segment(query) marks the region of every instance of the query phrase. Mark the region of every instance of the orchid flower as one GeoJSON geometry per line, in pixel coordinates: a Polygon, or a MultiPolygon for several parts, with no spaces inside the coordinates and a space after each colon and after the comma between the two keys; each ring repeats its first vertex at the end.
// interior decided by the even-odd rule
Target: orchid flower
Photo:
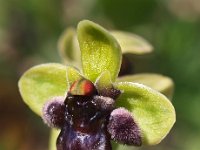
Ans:
{"type": "MultiPolygon", "coordinates": [[[[44,121],[49,127],[58,129],[59,134],[55,143],[57,150],[83,150],[87,149],[104,150],[111,150],[113,146],[111,143],[112,140],[119,144],[123,144],[132,146],[153,145],[160,143],[164,137],[168,134],[175,122],[175,111],[173,105],[167,97],[155,90],[142,84],[131,82],[117,80],[121,64],[122,55],[120,46],[116,39],[106,30],[102,27],[88,20],[84,20],[79,23],[77,29],[77,33],[81,54],[82,71],[71,66],[55,63],[49,63],[36,66],[30,69],[23,74],[19,81],[19,89],[24,102],[36,113],[43,118],[44,121]]],[[[54,146],[49,147],[54,149],[54,146]]]]}

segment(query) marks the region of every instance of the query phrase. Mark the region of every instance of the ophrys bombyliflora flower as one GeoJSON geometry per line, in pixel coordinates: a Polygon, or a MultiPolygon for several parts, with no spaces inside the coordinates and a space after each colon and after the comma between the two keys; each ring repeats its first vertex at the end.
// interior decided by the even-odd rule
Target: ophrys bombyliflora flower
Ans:
{"type": "Polygon", "coordinates": [[[54,127],[62,128],[57,144],[57,149],[60,150],[70,149],[68,140],[75,141],[75,144],[70,148],[86,149],[84,148],[93,149],[111,149],[110,140],[112,139],[117,142],[135,146],[146,145],[153,145],[159,143],[168,133],[172,127],[175,121],[175,113],[174,108],[170,101],[162,94],[150,88],[140,84],[129,82],[115,82],[121,65],[121,53],[119,44],[111,34],[100,26],[90,21],[81,21],[78,26],[78,37],[81,53],[82,65],[83,73],[79,73],[75,68],[53,63],[40,65],[32,68],[23,75],[19,82],[20,91],[24,100],[30,107],[34,111],[38,114],[43,116],[45,122],[54,127]],[[56,97],[61,95],[63,98],[56,97]],[[42,113],[43,106],[45,111],[42,113]],[[47,100],[55,100],[50,102],[47,100]]]}

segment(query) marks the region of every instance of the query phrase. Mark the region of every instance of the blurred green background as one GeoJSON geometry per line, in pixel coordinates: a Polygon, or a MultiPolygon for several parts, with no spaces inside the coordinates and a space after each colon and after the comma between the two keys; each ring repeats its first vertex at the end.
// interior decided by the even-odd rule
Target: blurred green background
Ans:
{"type": "Polygon", "coordinates": [[[48,129],[43,123],[41,119],[28,109],[23,102],[19,94],[17,86],[17,82],[20,76],[25,70],[34,65],[47,62],[61,62],[57,50],[57,40],[66,27],[71,26],[75,26],[81,19],[89,19],[100,24],[108,29],[115,29],[127,31],[135,33],[147,39],[154,46],[155,50],[154,54],[143,58],[145,60],[138,72],[154,72],[163,74],[172,78],[175,83],[175,92],[173,101],[177,114],[177,121],[174,127],[166,139],[162,141],[159,145],[151,147],[145,147],[142,149],[161,150],[198,150],[200,146],[200,78],[200,1],[198,0],[50,0],[0,0],[0,99],[0,150],[47,150],[48,144],[48,129]]]}

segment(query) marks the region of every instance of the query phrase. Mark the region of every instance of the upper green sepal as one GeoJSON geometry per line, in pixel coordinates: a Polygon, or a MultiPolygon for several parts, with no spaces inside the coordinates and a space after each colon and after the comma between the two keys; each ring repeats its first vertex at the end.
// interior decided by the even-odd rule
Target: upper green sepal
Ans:
{"type": "Polygon", "coordinates": [[[41,116],[42,112],[42,108],[45,102],[51,98],[51,97],[58,96],[64,96],[67,90],[66,68],[66,66],[60,64],[54,63],[47,63],[49,64],[44,64],[33,67],[24,73],[20,79],[18,83],[20,93],[25,103],[37,114],[41,116]]]}
{"type": "Polygon", "coordinates": [[[122,93],[116,102],[117,107],[124,107],[129,110],[132,114],[133,117],[141,131],[142,137],[142,141],[143,145],[153,145],[157,144],[167,135],[174,124],[176,119],[175,112],[174,108],[170,101],[163,95],[155,90],[141,84],[128,82],[121,82],[115,84],[115,88],[116,88],[122,91],[122,93]]]}
{"type": "Polygon", "coordinates": [[[120,69],[121,63],[121,49],[118,43],[114,37],[106,30],[100,26],[99,25],[87,20],[83,20],[85,21],[81,21],[78,25],[77,31],[79,44],[80,46],[82,62],[82,66],[84,74],[87,78],[93,82],[94,82],[101,73],[108,70],[111,74],[111,80],[114,81],[117,77],[120,69]]]}

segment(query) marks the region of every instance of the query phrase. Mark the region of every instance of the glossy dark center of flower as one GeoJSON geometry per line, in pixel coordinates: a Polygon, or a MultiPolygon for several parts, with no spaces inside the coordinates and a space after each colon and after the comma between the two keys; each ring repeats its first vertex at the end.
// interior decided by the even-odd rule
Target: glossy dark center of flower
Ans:
{"type": "MultiPolygon", "coordinates": [[[[69,122],[70,122],[70,124],[74,129],[74,130],[82,132],[87,133],[95,132],[98,128],[100,128],[103,123],[104,123],[106,118],[106,114],[102,113],[101,111],[97,109],[96,105],[93,99],[93,97],[89,96],[73,96],[71,95],[66,98],[66,121],[69,122]]],[[[108,113],[107,115],[109,115],[108,113]]]]}
{"type": "MultiPolygon", "coordinates": [[[[100,150],[111,150],[110,137],[107,131],[107,125],[109,116],[111,112],[114,108],[111,107],[114,100],[112,99],[113,95],[113,89],[111,92],[111,98],[109,98],[109,102],[107,105],[106,97],[105,98],[101,94],[97,92],[97,90],[91,81],[85,80],[74,81],[66,98],[65,103],[65,122],[60,134],[57,140],[57,150],[85,150],[89,149],[100,150]]],[[[105,96],[109,96],[108,91],[105,96]]]]}

